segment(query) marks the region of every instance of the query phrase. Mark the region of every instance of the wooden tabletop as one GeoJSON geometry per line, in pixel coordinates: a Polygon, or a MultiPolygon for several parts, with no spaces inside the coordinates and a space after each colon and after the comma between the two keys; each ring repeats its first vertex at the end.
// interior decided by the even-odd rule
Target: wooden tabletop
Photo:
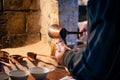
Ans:
{"type": "MultiPolygon", "coordinates": [[[[58,80],[64,77],[69,75],[69,73],[65,70],[64,66],[61,66],[57,64],[56,60],[50,57],[44,56],[37,56],[37,58],[33,61],[32,61],[27,58],[23,58],[23,60],[18,62],[17,60],[15,63],[13,63],[10,61],[9,60],[9,65],[0,64],[1,68],[0,66],[0,72],[4,72],[8,74],[9,76],[9,72],[12,70],[17,70],[18,69],[23,70],[27,70],[31,67],[36,67],[34,66],[41,67],[46,67],[51,69],[55,69],[53,71],[49,72],[46,78],[46,80],[58,80]]],[[[27,80],[36,80],[30,75],[29,75],[27,80]]],[[[10,78],[9,80],[11,80],[10,78]]]]}
{"type": "MultiPolygon", "coordinates": [[[[64,77],[67,76],[69,76],[69,73],[64,69],[56,69],[56,70],[49,72],[45,80],[59,80],[64,77]]],[[[36,80],[30,75],[29,75],[28,80],[36,80]]]]}

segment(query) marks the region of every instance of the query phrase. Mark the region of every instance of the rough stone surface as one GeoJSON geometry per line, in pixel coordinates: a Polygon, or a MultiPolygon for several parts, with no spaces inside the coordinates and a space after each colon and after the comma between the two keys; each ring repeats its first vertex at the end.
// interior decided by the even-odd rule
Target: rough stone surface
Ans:
{"type": "Polygon", "coordinates": [[[7,35],[6,24],[7,26],[7,18],[6,14],[5,14],[1,12],[0,13],[0,44],[2,44],[2,41],[3,37],[7,35]]]}
{"type": "MultiPolygon", "coordinates": [[[[35,43],[39,41],[45,44],[46,45],[45,48],[46,48],[45,52],[50,53],[50,48],[55,48],[55,45],[51,43],[54,42],[56,42],[48,36],[48,29],[51,24],[60,24],[60,26],[65,28],[70,31],[77,31],[78,25],[77,26],[78,18],[78,9],[77,0],[4,0],[3,3],[0,2],[4,6],[0,5],[0,6],[3,11],[2,12],[2,13],[6,13],[5,18],[6,19],[8,19],[5,22],[4,29],[5,29],[7,33],[6,35],[2,37],[2,43],[0,43],[1,44],[5,47],[3,48],[10,47],[19,47],[24,46],[35,43]]],[[[67,37],[68,43],[73,43],[76,39],[77,37],[73,35],[69,35],[71,36],[67,37]]],[[[56,50],[51,50],[53,52],[56,50]]],[[[40,47],[43,47],[41,44],[40,47]]],[[[2,21],[1,19],[0,21],[2,21]]]]}
{"type": "MultiPolygon", "coordinates": [[[[69,31],[77,31],[78,27],[78,4],[77,0],[59,0],[59,14],[60,22],[60,26],[67,29],[69,31]]],[[[69,45],[70,44],[74,44],[77,38],[77,35],[67,35],[66,40],[67,44],[69,45]]]]}
{"type": "MultiPolygon", "coordinates": [[[[33,44],[39,41],[43,42],[43,44],[48,45],[44,47],[47,48],[46,52],[48,53],[52,52],[50,51],[51,43],[52,39],[48,37],[48,28],[51,24],[60,22],[59,21],[58,16],[58,1],[56,0],[4,0],[4,2],[0,4],[3,4],[3,6],[0,5],[3,9],[4,13],[6,13],[6,16],[5,14],[7,21],[6,20],[4,28],[7,32],[6,35],[3,36],[0,44],[2,44],[3,48],[9,48],[20,47],[28,45],[33,44]]],[[[40,45],[41,46],[43,47],[44,46],[40,45]]],[[[2,30],[1,28],[0,30],[2,30]]]]}
{"type": "Polygon", "coordinates": [[[14,48],[19,46],[19,47],[24,45],[24,44],[26,40],[26,34],[9,34],[11,35],[7,34],[9,35],[3,37],[2,40],[3,48],[14,48]]]}
{"type": "Polygon", "coordinates": [[[25,18],[26,14],[22,12],[8,12],[10,13],[6,13],[8,14],[8,18],[7,29],[9,34],[22,34],[26,32],[25,29],[26,31],[25,27],[26,29],[25,25],[25,21],[26,19],[25,18]]]}
{"type": "Polygon", "coordinates": [[[16,11],[21,10],[39,10],[40,9],[39,5],[40,6],[39,2],[41,1],[39,0],[4,0],[4,10],[18,10],[16,11]]]}
{"type": "Polygon", "coordinates": [[[35,43],[39,41],[40,41],[40,26],[41,28],[39,21],[40,23],[40,0],[3,0],[5,1],[1,0],[0,1],[0,11],[1,9],[0,18],[0,27],[1,25],[0,31],[2,31],[2,37],[0,37],[1,39],[0,43],[3,47],[4,48],[25,46],[26,45],[35,43]],[[3,35],[3,32],[5,32],[7,33],[3,35]],[[2,15],[5,14],[4,16],[2,15]]]}
{"type": "Polygon", "coordinates": [[[40,31],[40,12],[29,12],[27,13],[26,14],[26,32],[29,33],[39,33],[40,31]]]}
{"type": "Polygon", "coordinates": [[[48,29],[50,25],[58,22],[58,17],[57,19],[53,19],[59,16],[58,15],[57,12],[58,14],[58,1],[54,0],[41,0],[40,4],[41,4],[40,8],[41,6],[41,23],[40,21],[41,27],[41,34],[44,36],[43,39],[48,42],[51,41],[51,38],[49,38],[48,33],[48,29]]]}
{"type": "Polygon", "coordinates": [[[0,13],[2,10],[2,0],[0,0],[0,13]]]}

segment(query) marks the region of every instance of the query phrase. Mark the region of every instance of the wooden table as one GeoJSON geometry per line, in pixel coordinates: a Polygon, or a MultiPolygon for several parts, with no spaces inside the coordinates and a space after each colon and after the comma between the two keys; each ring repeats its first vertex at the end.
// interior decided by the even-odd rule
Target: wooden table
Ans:
{"type": "MultiPolygon", "coordinates": [[[[58,80],[66,76],[69,76],[69,73],[64,69],[57,69],[53,71],[48,73],[48,75],[46,79],[44,80],[58,80]]],[[[36,80],[30,75],[29,75],[28,80],[36,80]]]]}
{"type": "MultiPolygon", "coordinates": [[[[12,70],[20,69],[21,70],[27,70],[31,67],[38,66],[38,67],[42,66],[52,69],[56,69],[48,73],[48,75],[46,79],[47,80],[58,80],[66,76],[69,76],[69,73],[65,70],[64,66],[60,66],[55,62],[57,61],[49,57],[38,56],[40,57],[36,57],[38,58],[34,61],[30,61],[28,58],[24,58],[24,60],[20,62],[17,62],[14,64],[10,62],[10,66],[5,66],[7,65],[0,64],[1,66],[0,71],[4,72],[8,74],[10,74],[8,73],[12,70]]],[[[28,80],[36,80],[30,75],[29,75],[28,80]]],[[[10,78],[9,80],[11,80],[10,78]]]]}
{"type": "MultiPolygon", "coordinates": [[[[41,66],[46,67],[51,69],[55,69],[55,70],[47,74],[49,75],[47,76],[46,80],[58,80],[66,76],[70,76],[70,74],[65,70],[63,66],[62,67],[58,65],[58,64],[55,59],[45,56],[37,56],[37,59],[35,61],[31,61],[27,58],[23,58],[25,59],[21,62],[18,62],[14,64],[10,62],[11,66],[7,66],[0,64],[1,68],[0,66],[0,71],[4,72],[8,74],[10,74],[8,73],[12,70],[20,69],[21,70],[27,70],[31,67],[37,66],[40,67],[41,66]]],[[[81,50],[79,49],[83,47],[86,45],[80,42],[78,45],[79,50],[81,50]]],[[[36,80],[30,75],[29,75],[28,80],[36,80]]],[[[69,47],[74,47],[70,45],[69,47]]],[[[26,54],[25,54],[22,56],[26,56],[26,54]]],[[[19,54],[17,55],[21,55],[23,54],[19,54]]]]}

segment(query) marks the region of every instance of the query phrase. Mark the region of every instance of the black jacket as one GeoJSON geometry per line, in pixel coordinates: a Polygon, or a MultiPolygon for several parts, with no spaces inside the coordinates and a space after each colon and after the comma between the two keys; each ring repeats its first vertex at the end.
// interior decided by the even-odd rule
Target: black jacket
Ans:
{"type": "Polygon", "coordinates": [[[89,37],[87,43],[87,44],[84,49],[79,51],[78,53],[71,51],[66,51],[66,52],[63,57],[63,60],[65,65],[68,69],[73,77],[77,79],[78,80],[120,80],[120,28],[119,30],[120,24],[120,5],[119,0],[89,0],[88,3],[87,7],[88,15],[88,33],[89,37]]]}

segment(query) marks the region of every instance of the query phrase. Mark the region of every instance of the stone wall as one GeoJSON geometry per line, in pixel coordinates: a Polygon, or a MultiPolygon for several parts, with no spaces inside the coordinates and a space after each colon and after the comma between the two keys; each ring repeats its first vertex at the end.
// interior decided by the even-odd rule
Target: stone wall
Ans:
{"type": "Polygon", "coordinates": [[[0,44],[1,44],[3,48],[12,47],[18,47],[34,43],[40,41],[41,38],[40,33],[40,27],[41,29],[40,22],[40,0],[0,0],[0,44]]]}
{"type": "Polygon", "coordinates": [[[41,23],[40,21],[41,27],[41,31],[40,31],[42,36],[42,40],[45,44],[46,42],[50,48],[50,54],[53,55],[54,55],[56,48],[55,44],[55,40],[50,38],[48,35],[48,27],[53,24],[59,24],[59,19],[58,8],[59,10],[58,5],[58,0],[40,0],[40,2],[41,6],[40,4],[41,12],[41,21],[40,19],[41,23]]]}
{"type": "Polygon", "coordinates": [[[47,42],[51,43],[52,39],[48,36],[48,27],[52,24],[58,24],[59,22],[59,20],[58,15],[59,17],[58,12],[58,1],[56,0],[40,0],[40,2],[41,6],[40,4],[41,12],[41,20],[40,21],[42,22],[40,22],[42,29],[41,27],[41,31],[42,39],[46,42],[47,42]]]}
{"type": "MultiPolygon", "coordinates": [[[[78,30],[78,0],[59,0],[59,16],[60,26],[67,29],[69,31],[73,31],[77,32],[78,30]]],[[[67,45],[75,44],[76,38],[77,40],[77,35],[70,34],[72,35],[67,35],[66,38],[67,45]]]]}
{"type": "MultiPolygon", "coordinates": [[[[65,28],[70,31],[77,31],[78,27],[78,5],[77,0],[0,0],[0,38],[0,44],[4,47],[2,48],[13,47],[17,47],[24,46],[30,44],[32,44],[36,42],[41,41],[44,43],[48,43],[46,44],[51,47],[51,52],[53,52],[53,54],[55,50],[53,49],[55,48],[54,39],[51,39],[48,35],[48,27],[53,24],[59,24],[60,26],[65,28]]],[[[66,41],[67,39],[67,43],[70,44],[74,43],[77,37],[76,35],[68,35],[66,41]]]]}

